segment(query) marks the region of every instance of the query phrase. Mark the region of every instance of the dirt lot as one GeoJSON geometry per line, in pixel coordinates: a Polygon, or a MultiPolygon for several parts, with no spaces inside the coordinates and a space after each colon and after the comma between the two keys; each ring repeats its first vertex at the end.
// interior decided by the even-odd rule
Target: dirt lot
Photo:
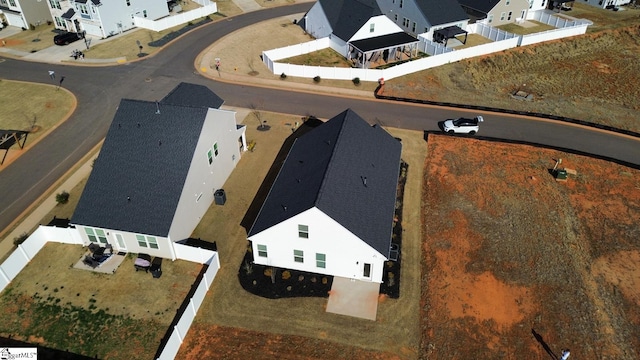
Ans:
{"type": "Polygon", "coordinates": [[[640,217],[640,171],[588,158],[525,146],[498,144],[482,141],[437,135],[430,136],[423,189],[424,201],[422,208],[423,225],[422,338],[421,355],[431,359],[462,359],[517,358],[516,354],[527,354],[526,358],[546,359],[545,346],[557,356],[563,348],[569,348],[576,358],[638,359],[640,346],[640,228],[637,221],[640,217]],[[570,176],[566,183],[556,182],[548,171],[560,157],[562,166],[577,170],[577,176],[570,176]]]}

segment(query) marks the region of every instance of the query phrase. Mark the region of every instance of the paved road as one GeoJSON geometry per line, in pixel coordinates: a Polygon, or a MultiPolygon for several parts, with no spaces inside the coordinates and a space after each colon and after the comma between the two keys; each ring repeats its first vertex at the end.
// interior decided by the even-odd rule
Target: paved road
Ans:
{"type": "MultiPolygon", "coordinates": [[[[10,59],[0,62],[0,78],[49,83],[48,70],[55,70],[58,77],[65,76],[64,86],[77,95],[79,107],[71,118],[0,173],[0,230],[4,228],[43,193],[97,143],[104,137],[121,98],[156,100],[161,98],[181,81],[192,82],[208,86],[225,100],[226,105],[247,108],[256,107],[263,110],[328,118],[349,107],[373,123],[418,130],[438,130],[437,123],[443,119],[463,114],[461,110],[420,106],[367,99],[344,98],[318,94],[304,93],[211,81],[197,74],[192,63],[200,52],[217,39],[233,31],[266,19],[304,12],[313,4],[305,3],[248,13],[200,28],[151,58],[130,64],[104,68],[88,68],[27,62],[10,59]]],[[[531,142],[576,150],[634,164],[640,164],[640,146],[637,140],[608,133],[554,123],[533,121],[524,118],[499,115],[487,115],[480,134],[485,136],[531,142]]]]}

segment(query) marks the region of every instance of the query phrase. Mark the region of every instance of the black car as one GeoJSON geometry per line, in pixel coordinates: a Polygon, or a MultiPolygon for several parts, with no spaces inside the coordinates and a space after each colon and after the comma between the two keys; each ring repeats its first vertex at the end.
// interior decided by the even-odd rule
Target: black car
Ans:
{"type": "Polygon", "coordinates": [[[76,41],[82,38],[81,34],[72,32],[65,32],[54,36],[54,43],[57,45],[68,45],[68,44],[76,41]]]}

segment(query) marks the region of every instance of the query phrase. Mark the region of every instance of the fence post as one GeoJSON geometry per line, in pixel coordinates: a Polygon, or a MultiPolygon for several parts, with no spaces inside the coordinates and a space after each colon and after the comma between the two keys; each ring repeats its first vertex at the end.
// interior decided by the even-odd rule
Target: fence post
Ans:
{"type": "Polygon", "coordinates": [[[10,280],[9,278],[6,274],[4,270],[0,267],[0,273],[7,283],[10,283],[11,282],[11,278],[10,280]]]}
{"type": "Polygon", "coordinates": [[[28,256],[27,252],[26,252],[21,244],[20,245],[19,243],[18,248],[25,257],[27,261],[29,261],[32,259],[28,256]]]}
{"type": "Polygon", "coordinates": [[[178,325],[174,326],[174,330],[176,334],[177,335],[181,345],[183,342],[183,338],[177,326],[178,325]]]}

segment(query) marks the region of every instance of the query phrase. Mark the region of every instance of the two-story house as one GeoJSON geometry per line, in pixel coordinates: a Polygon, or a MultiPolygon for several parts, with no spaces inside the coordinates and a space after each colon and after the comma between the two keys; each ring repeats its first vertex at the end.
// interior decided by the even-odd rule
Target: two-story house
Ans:
{"type": "Polygon", "coordinates": [[[103,38],[119,34],[135,27],[133,17],[140,17],[155,20],[169,15],[169,7],[165,1],[149,0],[48,0],[51,15],[57,29],[73,32],[83,32],[87,34],[103,38]]]}
{"type": "Polygon", "coordinates": [[[6,25],[15,26],[28,29],[31,25],[36,26],[53,20],[52,18],[45,1],[27,0],[0,0],[0,23],[0,27],[6,25]]]}
{"type": "Polygon", "coordinates": [[[531,5],[528,0],[457,0],[470,18],[472,22],[481,21],[491,26],[499,26],[504,24],[511,23],[521,20],[526,20],[528,11],[531,5]]]}

